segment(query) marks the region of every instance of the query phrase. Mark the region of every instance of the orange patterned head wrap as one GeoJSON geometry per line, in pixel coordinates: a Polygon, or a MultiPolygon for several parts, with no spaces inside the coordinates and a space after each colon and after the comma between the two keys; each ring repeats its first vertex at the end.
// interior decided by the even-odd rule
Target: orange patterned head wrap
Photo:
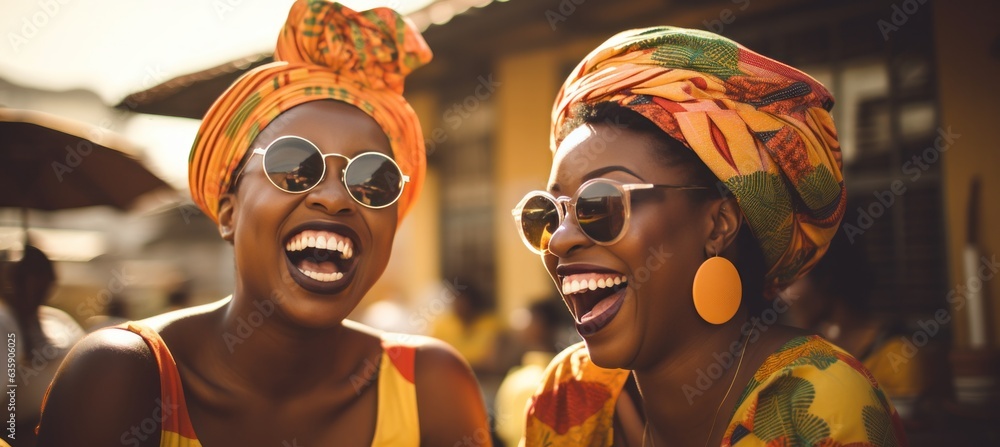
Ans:
{"type": "Polygon", "coordinates": [[[417,29],[406,19],[391,9],[381,7],[359,13],[339,4],[321,0],[296,0],[278,39],[274,56],[276,62],[259,67],[243,75],[214,103],[205,116],[191,150],[189,161],[189,182],[192,199],[208,216],[217,221],[219,198],[230,189],[236,169],[258,135],[283,112],[306,102],[331,99],[354,105],[372,117],[382,128],[389,140],[395,161],[410,178],[398,203],[398,216],[401,221],[421,189],[426,169],[425,147],[417,116],[402,95],[404,80],[407,74],[431,60],[431,51],[417,29]]]}
{"type": "Polygon", "coordinates": [[[830,113],[834,99],[823,85],[800,71],[756,53],[729,39],[704,31],[665,27],[657,27],[621,32],[598,47],[579,64],[564,83],[553,108],[551,145],[553,152],[560,142],[559,133],[577,103],[614,102],[640,113],[672,137],[692,149],[734,195],[763,252],[766,264],[765,293],[772,297],[774,291],[806,273],[823,256],[845,212],[846,194],[841,168],[841,152],[830,113]]]}

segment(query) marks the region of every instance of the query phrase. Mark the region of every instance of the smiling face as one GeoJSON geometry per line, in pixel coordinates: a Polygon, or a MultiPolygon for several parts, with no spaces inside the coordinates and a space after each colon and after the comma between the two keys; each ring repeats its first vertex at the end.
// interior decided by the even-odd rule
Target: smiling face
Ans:
{"type": "MultiPolygon", "coordinates": [[[[247,161],[235,192],[224,196],[220,204],[220,230],[225,238],[233,242],[237,268],[237,294],[259,300],[272,300],[281,314],[300,325],[311,327],[328,327],[339,324],[355,307],[383,272],[388,262],[397,223],[397,204],[380,209],[366,208],[352,198],[341,179],[347,161],[341,157],[326,157],[326,177],[314,188],[303,194],[293,194],[280,190],[270,183],[262,168],[263,156],[255,155],[247,161]]],[[[282,136],[295,135],[311,141],[325,154],[335,153],[351,158],[365,152],[379,152],[391,156],[391,149],[387,138],[378,124],[369,116],[354,106],[334,101],[312,101],[283,112],[282,119],[273,121],[277,128],[268,127],[254,143],[253,148],[264,147],[282,136]]]]}
{"type": "MultiPolygon", "coordinates": [[[[582,232],[574,216],[568,217],[552,235],[547,253],[543,257],[547,269],[573,313],[594,362],[600,366],[633,369],[654,363],[675,345],[706,325],[695,312],[691,296],[691,288],[695,272],[704,259],[713,230],[713,201],[704,202],[687,190],[656,189],[632,191],[630,222],[621,240],[610,245],[597,245],[582,232]]],[[[605,124],[587,124],[573,130],[558,147],[551,172],[549,192],[556,197],[572,196],[583,183],[593,178],[604,178],[623,183],[646,183],[676,185],[696,185],[688,167],[669,163],[658,151],[663,151],[656,138],[647,133],[605,124]]]]}

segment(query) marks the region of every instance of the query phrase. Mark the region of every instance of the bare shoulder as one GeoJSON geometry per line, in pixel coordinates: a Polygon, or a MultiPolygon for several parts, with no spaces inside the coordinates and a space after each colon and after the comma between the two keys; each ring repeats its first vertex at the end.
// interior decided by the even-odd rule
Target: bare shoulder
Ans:
{"type": "Polygon", "coordinates": [[[161,334],[173,326],[193,320],[197,320],[220,309],[231,301],[231,296],[220,300],[206,304],[177,310],[148,318],[141,322],[161,334]]]}
{"type": "Polygon", "coordinates": [[[159,373],[155,356],[142,338],[137,334],[119,329],[103,329],[86,336],[67,355],[51,385],[40,423],[38,446],[74,445],[159,445],[159,432],[145,433],[138,427],[157,410],[160,393],[159,373]]]}
{"type": "Polygon", "coordinates": [[[453,347],[441,341],[427,337],[413,337],[411,345],[416,347],[415,376],[422,445],[491,445],[491,435],[485,406],[479,385],[469,365],[453,347]]]}

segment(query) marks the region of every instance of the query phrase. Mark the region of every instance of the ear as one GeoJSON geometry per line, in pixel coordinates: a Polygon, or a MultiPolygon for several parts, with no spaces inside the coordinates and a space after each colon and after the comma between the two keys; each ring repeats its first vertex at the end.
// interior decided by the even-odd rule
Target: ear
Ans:
{"type": "Polygon", "coordinates": [[[705,246],[705,250],[708,256],[720,255],[728,248],[733,245],[739,232],[740,227],[742,223],[742,216],[738,203],[735,198],[728,198],[711,203],[709,213],[712,224],[712,228],[705,246]]]}
{"type": "Polygon", "coordinates": [[[235,231],[234,208],[234,196],[230,192],[220,197],[218,212],[218,229],[222,238],[233,244],[235,231]]]}

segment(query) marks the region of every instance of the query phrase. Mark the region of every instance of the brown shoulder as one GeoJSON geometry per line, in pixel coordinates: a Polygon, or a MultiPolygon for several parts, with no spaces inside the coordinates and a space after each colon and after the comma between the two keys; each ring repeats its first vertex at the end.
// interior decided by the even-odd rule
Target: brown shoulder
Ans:
{"type": "Polygon", "coordinates": [[[159,445],[159,430],[160,392],[159,370],[155,356],[141,336],[130,331],[112,328],[99,330],[87,336],[74,346],[63,362],[51,384],[39,426],[38,446],[89,445],[115,445],[152,446],[159,445]]]}
{"type": "Polygon", "coordinates": [[[488,446],[493,444],[485,404],[477,381],[468,363],[453,347],[442,341],[428,337],[413,337],[408,344],[416,349],[414,371],[422,445],[464,445],[468,444],[488,446]]]}

